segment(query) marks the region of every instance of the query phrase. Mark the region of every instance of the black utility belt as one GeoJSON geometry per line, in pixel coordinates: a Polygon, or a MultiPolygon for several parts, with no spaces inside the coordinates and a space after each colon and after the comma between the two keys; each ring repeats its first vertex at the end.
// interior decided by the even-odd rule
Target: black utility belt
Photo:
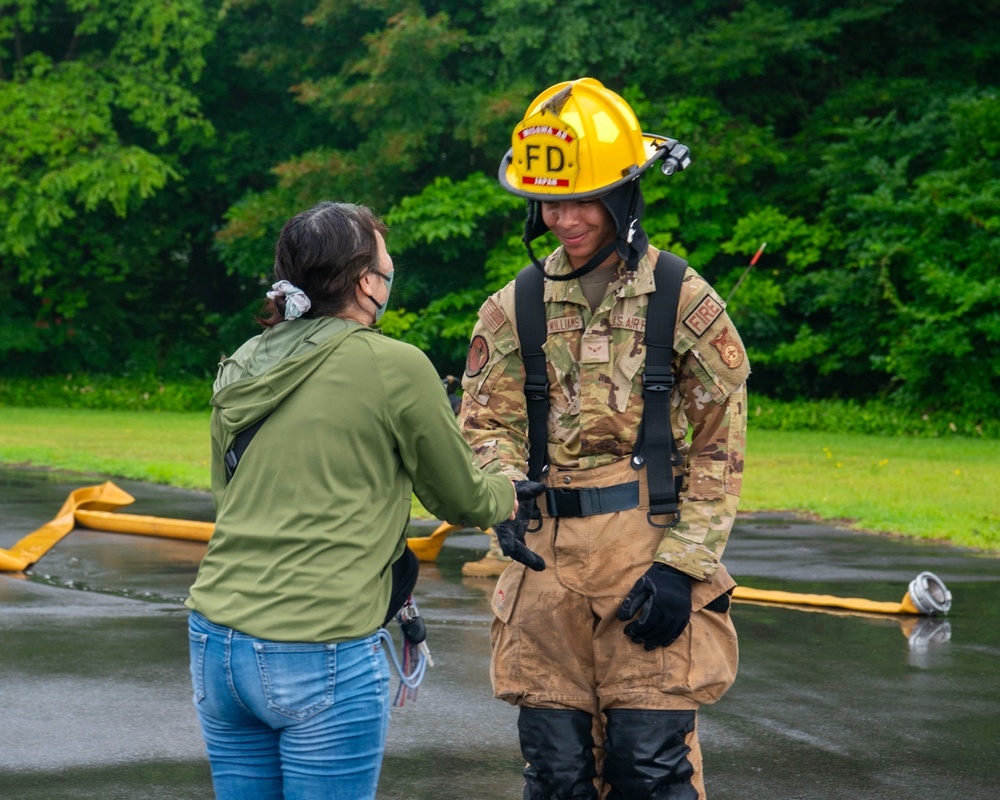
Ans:
{"type": "Polygon", "coordinates": [[[548,517],[583,517],[627,510],[639,507],[639,485],[637,481],[608,487],[572,489],[566,488],[547,488],[545,494],[548,517]]]}

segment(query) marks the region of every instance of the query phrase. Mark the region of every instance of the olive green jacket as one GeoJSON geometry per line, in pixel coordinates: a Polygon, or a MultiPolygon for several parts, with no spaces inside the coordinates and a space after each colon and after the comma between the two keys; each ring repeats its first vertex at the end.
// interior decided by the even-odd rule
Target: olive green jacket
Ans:
{"type": "Polygon", "coordinates": [[[303,642],[343,642],[372,634],[384,620],[391,588],[391,563],[403,553],[412,493],[438,518],[486,528],[511,515],[514,497],[510,480],[499,474],[488,475],[473,466],[471,450],[461,435],[440,380],[428,359],[417,349],[364,326],[337,318],[284,322],[245,343],[232,357],[222,360],[212,402],[212,479],[217,525],[186,604],[211,621],[263,639],[303,642]],[[247,449],[232,480],[226,484],[223,457],[238,432],[271,413],[247,449]]]}

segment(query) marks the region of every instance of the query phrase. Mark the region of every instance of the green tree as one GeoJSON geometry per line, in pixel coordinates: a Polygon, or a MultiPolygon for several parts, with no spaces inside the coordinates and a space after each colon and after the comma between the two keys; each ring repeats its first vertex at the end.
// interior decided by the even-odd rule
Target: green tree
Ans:
{"type": "Polygon", "coordinates": [[[591,75],[627,97],[646,130],[673,136],[692,148],[694,166],[680,175],[644,177],[645,225],[654,242],[686,256],[727,298],[762,241],[768,249],[730,303],[754,363],[753,390],[778,397],[891,397],[911,407],[947,407],[984,415],[999,413],[996,298],[996,75],[1000,66],[1000,3],[955,4],[937,0],[691,0],[657,0],[623,9],[595,0],[179,0],[39,0],[0,7],[0,132],[0,296],[10,311],[0,326],[0,361],[5,369],[44,372],[78,367],[201,372],[253,331],[252,313],[263,294],[278,230],[288,216],[324,198],[370,204],[391,223],[389,247],[401,271],[385,330],[426,348],[442,372],[460,369],[470,326],[480,302],[528,261],[520,241],[525,206],[498,187],[495,175],[512,129],[535,94],[556,81],[591,75]]]}
{"type": "Polygon", "coordinates": [[[150,258],[154,237],[173,234],[151,220],[135,230],[124,223],[170,182],[180,180],[177,152],[212,133],[191,86],[206,65],[201,52],[213,33],[213,18],[204,4],[195,0],[140,0],[118,1],[68,0],[64,2],[5,3],[0,20],[0,212],[0,275],[8,311],[0,325],[0,357],[13,369],[39,363],[60,370],[81,362],[108,368],[108,326],[126,328],[125,315],[144,310],[133,292],[150,258]]]}
{"type": "Polygon", "coordinates": [[[787,281],[788,305],[799,321],[795,336],[761,359],[765,365],[790,369],[804,378],[820,375],[830,394],[840,386],[871,387],[875,392],[841,391],[842,395],[883,393],[917,405],[989,415],[996,412],[1000,388],[1000,276],[995,268],[1000,256],[1000,169],[997,158],[1000,139],[1000,105],[996,91],[986,90],[945,98],[936,96],[876,119],[858,119],[836,131],[840,140],[829,145],[810,182],[826,195],[816,223],[836,232],[817,264],[787,281]]]}

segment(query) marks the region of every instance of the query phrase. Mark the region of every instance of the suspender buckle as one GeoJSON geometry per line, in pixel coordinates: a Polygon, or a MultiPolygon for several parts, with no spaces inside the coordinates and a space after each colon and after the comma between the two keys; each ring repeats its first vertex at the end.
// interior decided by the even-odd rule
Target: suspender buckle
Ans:
{"type": "Polygon", "coordinates": [[[660,512],[656,514],[659,516],[664,515],[668,515],[672,517],[668,522],[664,524],[655,522],[653,518],[654,511],[647,511],[647,520],[650,526],[663,529],[667,529],[675,527],[680,521],[680,510],[675,510],[673,511],[660,512]]]}
{"type": "Polygon", "coordinates": [[[674,378],[672,373],[669,369],[664,372],[653,370],[644,371],[642,377],[643,393],[650,392],[670,392],[674,385],[674,378]]]}
{"type": "Polygon", "coordinates": [[[544,384],[532,382],[530,379],[525,381],[524,388],[525,397],[529,401],[535,402],[547,400],[549,394],[550,384],[547,380],[544,384]]]}

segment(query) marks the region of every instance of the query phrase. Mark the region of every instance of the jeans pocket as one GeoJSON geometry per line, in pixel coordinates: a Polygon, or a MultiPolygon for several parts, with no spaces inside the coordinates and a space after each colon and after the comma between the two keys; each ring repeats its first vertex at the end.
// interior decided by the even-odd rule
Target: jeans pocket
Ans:
{"type": "Polygon", "coordinates": [[[336,646],[322,644],[266,642],[256,641],[254,647],[264,693],[269,709],[284,716],[298,720],[303,720],[331,706],[334,702],[336,678],[336,646]]]}
{"type": "Polygon", "coordinates": [[[207,634],[189,630],[190,669],[193,689],[193,702],[197,705],[205,699],[205,683],[204,679],[205,657],[208,639],[207,634]]]}

